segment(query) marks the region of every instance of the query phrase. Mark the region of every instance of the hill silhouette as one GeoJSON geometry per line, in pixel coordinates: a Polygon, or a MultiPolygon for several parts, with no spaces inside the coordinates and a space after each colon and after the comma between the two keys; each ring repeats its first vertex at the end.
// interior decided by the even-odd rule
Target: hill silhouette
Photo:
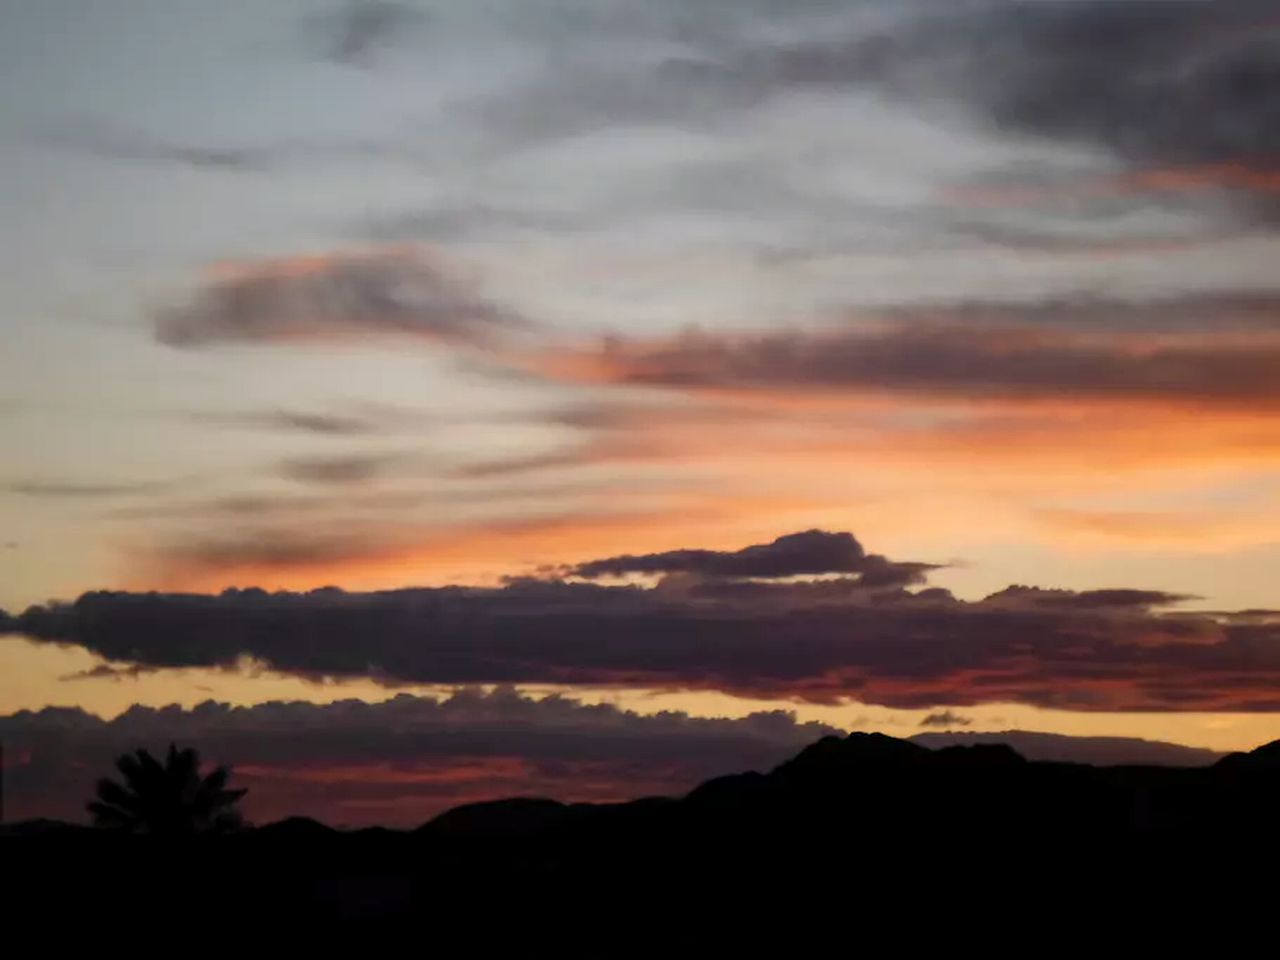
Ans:
{"type": "Polygon", "coordinates": [[[1280,848],[1280,741],[1200,767],[1095,766],[1029,761],[1007,744],[980,743],[936,749],[876,733],[822,738],[772,770],[714,778],[680,798],[646,798],[618,804],[567,804],[544,798],[515,798],[455,807],[413,831],[375,829],[340,831],[301,817],[221,836],[167,838],[131,836],[55,823],[14,825],[0,833],[0,849],[8,877],[25,881],[10,903],[41,890],[57,890],[61,908],[114,916],[130,902],[162,903],[171,911],[216,899],[240,918],[328,917],[335,922],[382,923],[484,903],[523,906],[587,902],[609,891],[693,889],[777,888],[839,872],[867,898],[964,875],[970,895],[1024,898],[1032,888],[1047,897],[1123,883],[1128,899],[1169,891],[1172,877],[1244,878],[1258,862],[1274,863],[1280,848]],[[108,888],[97,881],[106,871],[120,880],[108,888]]]}

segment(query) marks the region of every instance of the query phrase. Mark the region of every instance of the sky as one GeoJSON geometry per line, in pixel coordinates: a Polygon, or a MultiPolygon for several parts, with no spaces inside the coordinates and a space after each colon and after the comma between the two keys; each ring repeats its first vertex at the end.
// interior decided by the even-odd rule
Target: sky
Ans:
{"type": "Polygon", "coordinates": [[[455,800],[528,791],[601,799],[686,788],[705,775],[778,761],[825,730],[1009,729],[1140,737],[1232,751],[1280,738],[1280,195],[1280,20],[1271,1],[1054,0],[222,0],[0,0],[0,611],[0,725],[22,810],[71,815],[94,762],[175,729],[244,767],[275,813],[328,785],[320,815],[340,822],[410,821],[455,800]],[[278,746],[259,756],[247,731],[277,730],[278,746]],[[442,724],[466,749],[440,748],[442,724]]]}

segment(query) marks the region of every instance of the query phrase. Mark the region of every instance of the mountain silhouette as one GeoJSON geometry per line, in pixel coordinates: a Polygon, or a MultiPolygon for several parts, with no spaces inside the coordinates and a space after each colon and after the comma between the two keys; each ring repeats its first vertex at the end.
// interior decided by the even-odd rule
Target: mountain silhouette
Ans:
{"type": "Polygon", "coordinates": [[[1221,759],[1215,766],[1218,770],[1239,771],[1259,771],[1280,772],[1280,739],[1246,753],[1233,753],[1221,759]]]}
{"type": "Polygon", "coordinates": [[[1100,766],[1135,766],[1139,765],[1201,767],[1210,766],[1225,755],[1217,751],[1166,742],[1127,737],[1080,736],[1018,730],[987,733],[964,731],[928,732],[912,735],[910,741],[935,750],[944,746],[996,743],[1009,745],[1029,760],[1086,764],[1100,766]]]}
{"type": "Polygon", "coordinates": [[[549,911],[590,903],[615,912],[632,909],[655,891],[687,899],[735,890],[739,896],[794,897],[797,884],[838,873],[863,904],[902,914],[894,895],[945,881],[949,904],[972,899],[975,909],[992,897],[1029,911],[1078,897],[1083,889],[1130,904],[1185,893],[1189,877],[1214,877],[1217,891],[1280,859],[1280,741],[1200,767],[1094,766],[1028,760],[1007,744],[969,743],[936,749],[879,734],[824,737],[770,771],[741,773],[709,780],[680,798],[651,797],[624,803],[563,803],[547,798],[525,797],[457,806],[413,831],[375,829],[344,831],[301,817],[227,834],[166,838],[49,824],[12,825],[0,832],[0,851],[9,877],[24,878],[12,902],[54,889],[61,909],[116,919],[140,901],[178,915],[197,914],[208,897],[245,922],[327,919],[334,923],[409,923],[424,913],[457,918],[481,904],[498,911],[549,911]],[[112,885],[97,883],[106,864],[112,872],[112,885]]]}

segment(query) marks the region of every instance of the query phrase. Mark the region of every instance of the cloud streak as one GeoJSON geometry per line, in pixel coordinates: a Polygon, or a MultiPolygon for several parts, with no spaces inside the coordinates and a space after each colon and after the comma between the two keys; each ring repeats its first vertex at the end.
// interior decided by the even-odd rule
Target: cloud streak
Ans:
{"type": "Polygon", "coordinates": [[[280,409],[221,413],[205,412],[187,414],[183,418],[195,423],[229,428],[291,432],[323,436],[345,437],[377,434],[383,429],[380,424],[361,416],[280,409]]]}
{"type": "Polygon", "coordinates": [[[220,343],[272,343],[346,341],[362,337],[408,336],[459,344],[477,344],[523,324],[517,317],[494,305],[429,262],[408,252],[396,251],[354,255],[304,257],[221,268],[187,304],[162,312],[156,319],[157,338],[168,345],[195,348],[220,343]]]}
{"type": "Polygon", "coordinates": [[[962,314],[914,322],[872,322],[756,334],[697,331],[661,340],[609,338],[600,349],[564,352],[536,360],[550,375],[587,382],[708,392],[895,394],[917,397],[1015,401],[1076,399],[1121,402],[1203,403],[1224,406],[1271,406],[1279,402],[1280,338],[1272,333],[1208,338],[1198,332],[1149,334],[1064,325],[1039,326],[1033,309],[1021,325],[961,321],[962,314]]]}
{"type": "Polygon", "coordinates": [[[359,485],[374,480],[388,467],[402,459],[400,454],[369,454],[328,457],[291,458],[280,463],[280,473],[283,477],[308,484],[329,485],[359,485]]]}
{"type": "Polygon", "coordinates": [[[0,489],[25,497],[45,499],[93,499],[125,497],[159,493],[173,488],[174,484],[170,482],[138,482],[104,483],[70,480],[21,480],[1,484],[0,489]]]}

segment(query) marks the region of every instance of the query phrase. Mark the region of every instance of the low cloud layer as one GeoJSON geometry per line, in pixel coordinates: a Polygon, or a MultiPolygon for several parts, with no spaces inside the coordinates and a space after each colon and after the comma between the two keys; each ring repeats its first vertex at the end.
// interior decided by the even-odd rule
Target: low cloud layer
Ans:
{"type": "MultiPolygon", "coordinates": [[[[854,701],[907,709],[1008,702],[1083,711],[1280,711],[1280,628],[1268,621],[1162,611],[1186,598],[1164,592],[1123,588],[1081,592],[1014,586],[979,601],[960,601],[941,588],[904,589],[904,577],[841,576],[857,553],[849,538],[811,533],[735,553],[687,552],[602,561],[605,572],[678,567],[651,586],[608,586],[571,579],[518,579],[498,588],[438,587],[360,594],[330,588],[301,594],[231,589],[219,595],[90,593],[71,604],[34,607],[9,621],[6,628],[44,641],[77,644],[111,662],[162,667],[233,665],[247,658],[280,672],[312,677],[370,677],[386,683],[532,683],[720,691],[743,696],[827,703],[854,701]],[[843,551],[796,565],[794,545],[843,544],[843,551]],[[759,572],[783,576],[803,567],[834,573],[817,579],[761,579],[759,572]]],[[[893,567],[923,574],[929,564],[893,567]]]]}
{"type": "Polygon", "coordinates": [[[80,821],[97,777],[110,774],[115,756],[140,747],[162,752],[171,741],[196,747],[207,761],[233,764],[237,783],[249,788],[245,812],[258,823],[300,814],[335,824],[417,825],[445,808],[464,802],[518,795],[542,795],[564,800],[613,800],[684,792],[707,778],[748,769],[768,769],[820,737],[837,731],[818,723],[798,723],[787,712],[761,713],[737,720],[697,718],[670,712],[647,717],[606,705],[590,706],[557,697],[535,700],[501,688],[490,694],[464,690],[442,700],[402,694],[381,704],[348,699],[327,705],[280,701],[242,708],[210,701],[191,709],[134,707],[109,722],[79,710],[52,708],[0,717],[0,735],[6,746],[7,816],[13,820],[43,815],[80,821]]]}

